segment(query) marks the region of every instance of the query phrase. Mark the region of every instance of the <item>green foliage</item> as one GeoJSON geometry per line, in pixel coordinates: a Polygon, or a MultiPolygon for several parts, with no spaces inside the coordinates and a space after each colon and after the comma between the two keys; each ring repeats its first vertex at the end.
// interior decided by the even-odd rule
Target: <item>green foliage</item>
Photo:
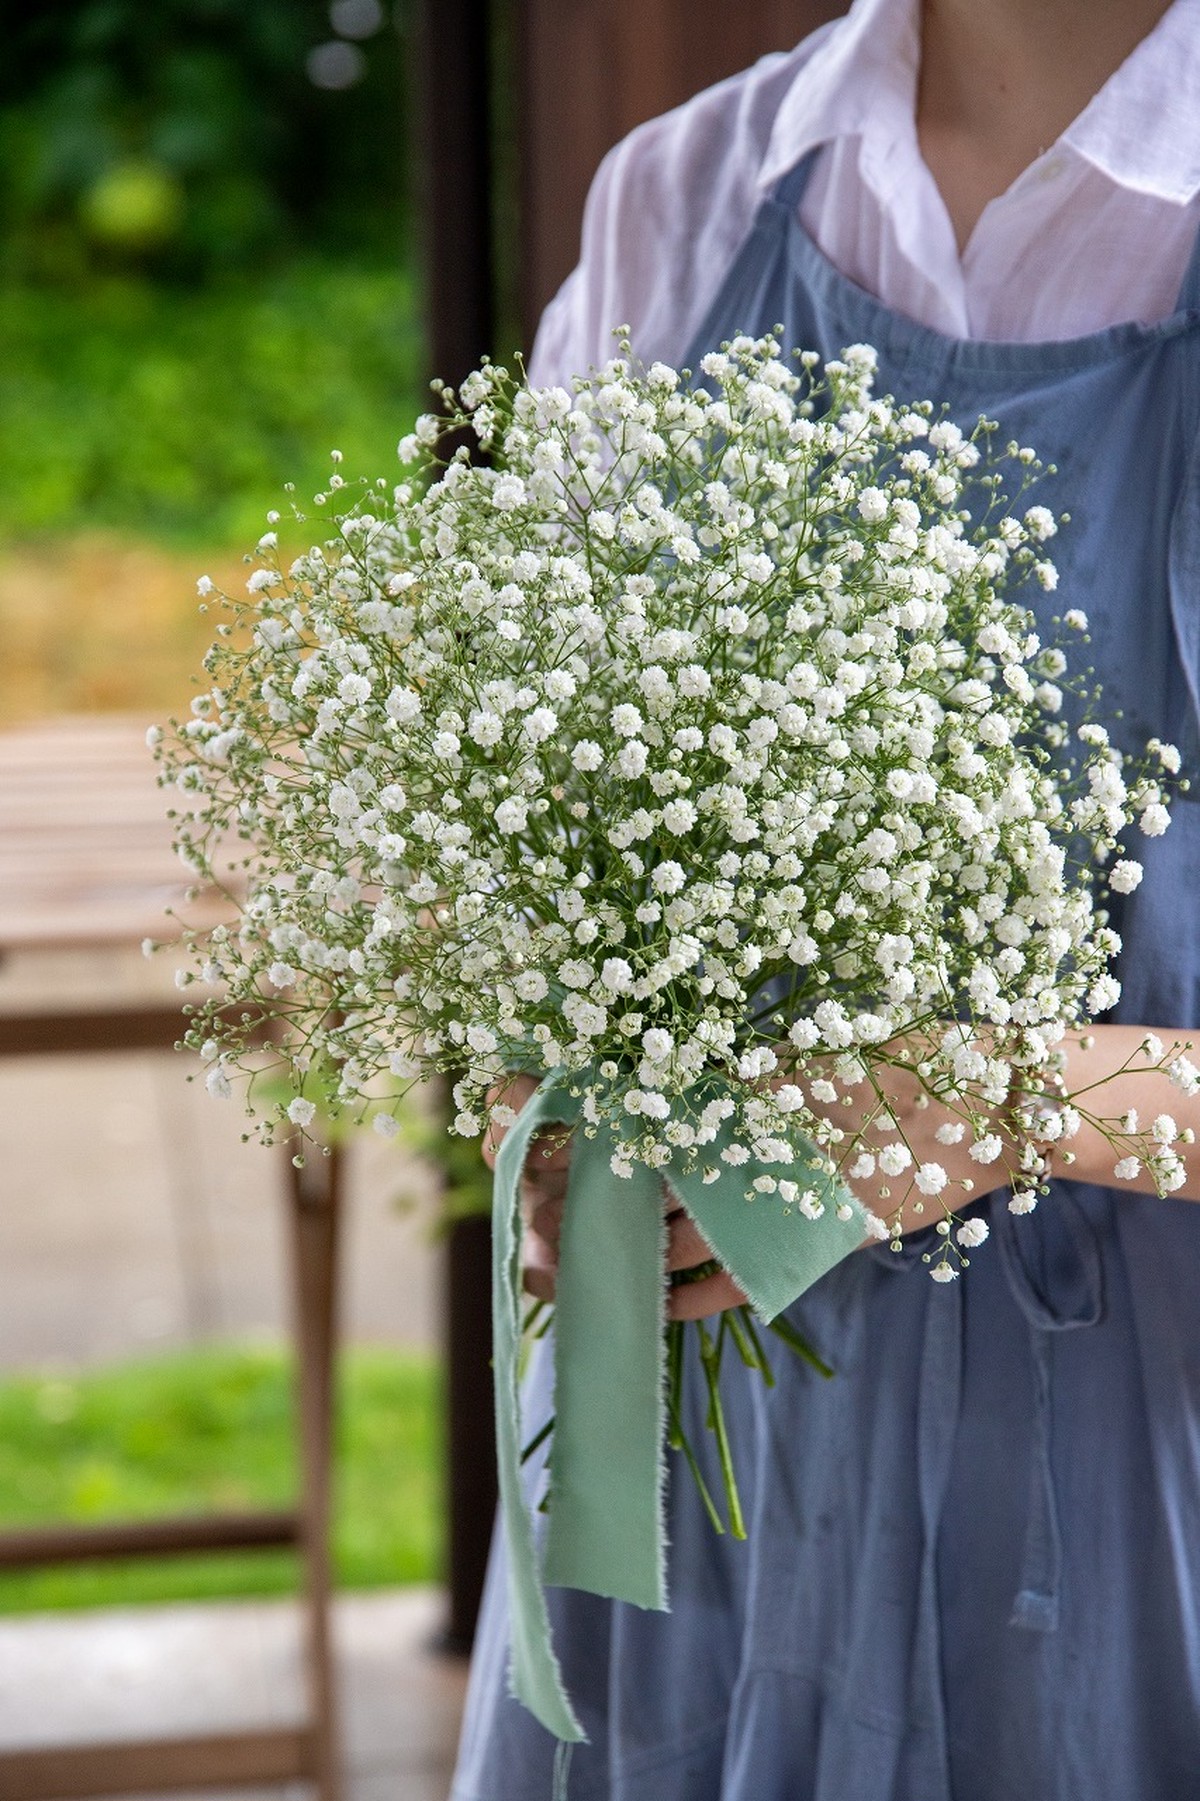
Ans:
{"type": "MultiPolygon", "coordinates": [[[[139,1517],[210,1509],[289,1505],[296,1488],[289,1362],[277,1347],[219,1347],[72,1377],[10,1380],[0,1384],[0,1522],[7,1526],[139,1517]]],[[[422,1353],[352,1346],[341,1355],[335,1553],[340,1584],[360,1588],[434,1579],[440,1567],[440,1387],[435,1361],[422,1353]]],[[[18,1572],[0,1576],[0,1612],[158,1600],[291,1592],[297,1579],[291,1552],[225,1554],[18,1572]]]]}
{"type": "Polygon", "coordinates": [[[314,245],[352,251],[387,249],[396,242],[404,209],[405,141],[401,42],[382,5],[359,43],[335,36],[321,0],[73,0],[19,9],[8,24],[0,77],[0,244],[5,268],[43,280],[71,280],[98,266],[154,269],[189,278],[242,266],[247,258],[314,245]],[[327,57],[332,44],[336,86],[318,85],[325,78],[309,59],[327,57]]]}
{"type": "Polygon", "coordinates": [[[294,479],[301,501],[328,479],[328,449],[343,449],[346,473],[383,474],[396,467],[395,442],[421,404],[422,353],[412,279],[402,270],[307,261],[260,279],[177,292],[147,282],[113,278],[93,282],[86,296],[22,286],[0,287],[0,455],[6,474],[0,489],[0,533],[19,536],[100,526],[208,547],[255,542],[267,507],[284,505],[283,484],[294,479]]]}

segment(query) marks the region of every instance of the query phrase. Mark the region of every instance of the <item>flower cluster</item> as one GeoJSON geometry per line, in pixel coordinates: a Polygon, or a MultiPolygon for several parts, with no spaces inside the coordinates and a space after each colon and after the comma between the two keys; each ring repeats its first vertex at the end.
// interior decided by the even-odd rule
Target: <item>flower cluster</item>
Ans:
{"type": "MultiPolygon", "coordinates": [[[[333,533],[282,568],[274,530],[206,665],[214,684],[160,748],[164,779],[180,792],[180,852],[208,880],[244,840],[238,922],[196,936],[201,974],[221,991],[197,1004],[189,1035],[222,1093],[265,1011],[286,1024],[281,1051],[298,1081],[315,1066],[332,1072],[333,1101],[393,1122],[372,1083],[452,1070],[459,1133],[479,1134],[506,1070],[564,1071],[584,1093],[584,1118],[615,1133],[614,1170],[714,1157],[758,1168],[750,1186],[819,1211],[795,1169],[799,1144],[852,1181],[878,1169],[939,1202],[949,1233],[954,1198],[939,1164],[913,1162],[886,1104],[888,1064],[914,1058],[925,1089],[958,1114],[983,1172],[1001,1156],[1000,1120],[1024,1139],[1016,1206],[1036,1198],[1044,1142],[1077,1122],[1053,1078],[1064,1030],[1117,1000],[1102,883],[1126,893],[1142,878],[1121,834],[1167,827],[1159,769],[1179,766],[1169,745],[1133,769],[1089,716],[1061,645],[1087,631],[1082,614],[1052,615],[1054,516],[1020,499],[1039,465],[1016,444],[993,456],[986,420],[970,438],[926,404],[902,408],[873,392],[874,352],[854,345],[836,362],[784,358],[771,337],[733,340],[690,380],[660,363],[636,374],[627,351],[574,388],[537,388],[487,364],[400,446],[409,479],[351,490],[336,470],[319,504],[333,512],[333,533]],[[470,429],[488,461],[436,457],[447,426],[470,429]],[[836,1123],[842,1101],[872,1122],[873,1145],[836,1123]]],[[[1174,1155],[1158,1121],[1136,1138],[1138,1156],[1174,1155]]],[[[276,1114],[304,1126],[312,1103],[300,1094],[276,1114]]]]}

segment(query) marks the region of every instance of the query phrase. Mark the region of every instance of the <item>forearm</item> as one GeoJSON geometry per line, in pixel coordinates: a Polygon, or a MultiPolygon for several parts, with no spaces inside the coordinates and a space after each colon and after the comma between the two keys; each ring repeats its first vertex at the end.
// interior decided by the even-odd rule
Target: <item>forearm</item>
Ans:
{"type": "Polygon", "coordinates": [[[1186,1140],[1173,1146],[1186,1171],[1185,1183],[1174,1192],[1181,1198],[1200,1201],[1200,1154],[1185,1135],[1200,1135],[1200,1091],[1188,1094],[1158,1065],[1180,1054],[1193,1061],[1189,1034],[1168,1028],[1113,1024],[1090,1027],[1086,1034],[1069,1033],[1064,1084],[1081,1115],[1080,1130],[1072,1138],[1046,1147],[1052,1175],[1147,1193],[1157,1192],[1154,1177],[1139,1156],[1136,1176],[1116,1179],[1113,1170],[1119,1159],[1136,1153],[1129,1131],[1147,1133],[1157,1116],[1169,1116],[1186,1140]],[[1162,1055],[1147,1056],[1144,1047],[1148,1038],[1162,1042],[1162,1055]]]}

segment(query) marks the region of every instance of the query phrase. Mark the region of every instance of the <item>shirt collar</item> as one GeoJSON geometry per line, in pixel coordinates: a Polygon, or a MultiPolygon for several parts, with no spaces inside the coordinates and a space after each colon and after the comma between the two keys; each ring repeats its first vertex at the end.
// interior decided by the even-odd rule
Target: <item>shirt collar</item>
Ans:
{"type": "MultiPolygon", "coordinates": [[[[884,201],[904,170],[907,159],[893,152],[915,150],[915,100],[919,61],[919,0],[856,0],[848,15],[823,34],[797,73],[778,110],[759,177],[759,190],[767,191],[812,150],[839,139],[859,138],[863,173],[884,201]]],[[[1188,204],[1200,191],[1200,0],[1177,0],[1046,154],[1065,146],[1117,184],[1176,204],[1188,204]]]]}
{"type": "Polygon", "coordinates": [[[1200,190],[1200,0],[1177,0],[1064,133],[1060,141],[1119,185],[1177,204],[1188,204],[1200,190]]]}
{"type": "Polygon", "coordinates": [[[878,173],[887,169],[890,150],[898,144],[915,144],[914,112],[919,59],[919,0],[855,0],[850,13],[825,32],[789,87],[778,110],[759,177],[759,185],[765,192],[815,148],[838,139],[858,136],[878,173]]]}

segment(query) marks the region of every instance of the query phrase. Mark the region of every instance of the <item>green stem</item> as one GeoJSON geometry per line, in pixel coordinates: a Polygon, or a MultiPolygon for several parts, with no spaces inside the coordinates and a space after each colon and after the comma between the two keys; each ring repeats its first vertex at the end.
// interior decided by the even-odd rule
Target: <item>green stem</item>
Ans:
{"type": "Polygon", "coordinates": [[[760,1357],[746,1330],[745,1323],[746,1308],[731,1309],[724,1317],[731,1337],[744,1365],[749,1368],[761,1370],[760,1357]]]}
{"type": "Polygon", "coordinates": [[[555,1422],[555,1415],[551,1414],[544,1424],[529,1442],[523,1448],[520,1455],[520,1461],[522,1466],[529,1458],[548,1438],[554,1430],[555,1422]]]}
{"type": "Polygon", "coordinates": [[[759,1337],[753,1314],[749,1306],[743,1306],[739,1311],[743,1326],[753,1345],[757,1358],[757,1363],[765,1384],[769,1388],[776,1386],[772,1368],[764,1347],[759,1337]]]}
{"type": "Polygon", "coordinates": [[[682,1449],[683,1442],[679,1419],[681,1405],[684,1340],[684,1327],[682,1322],[674,1321],[669,1324],[667,1330],[667,1397],[669,1420],[668,1441],[672,1449],[682,1449]]]}
{"type": "Polygon", "coordinates": [[[681,1450],[686,1460],[713,1528],[719,1535],[724,1535],[725,1527],[705,1482],[692,1447],[682,1426],[677,1399],[673,1397],[670,1406],[673,1442],[681,1450]]]}
{"type": "Polygon", "coordinates": [[[770,1330],[774,1333],[821,1376],[830,1380],[835,1373],[831,1366],[825,1363],[804,1337],[781,1315],[767,1323],[770,1330]]]}
{"type": "Polygon", "coordinates": [[[702,1321],[697,1321],[701,1361],[704,1368],[709,1397],[708,1422],[715,1435],[728,1508],[732,1537],[744,1540],[747,1535],[741,1508],[732,1458],[719,1391],[719,1373],[721,1342],[725,1333],[720,1329],[715,1342],[702,1321]]]}

